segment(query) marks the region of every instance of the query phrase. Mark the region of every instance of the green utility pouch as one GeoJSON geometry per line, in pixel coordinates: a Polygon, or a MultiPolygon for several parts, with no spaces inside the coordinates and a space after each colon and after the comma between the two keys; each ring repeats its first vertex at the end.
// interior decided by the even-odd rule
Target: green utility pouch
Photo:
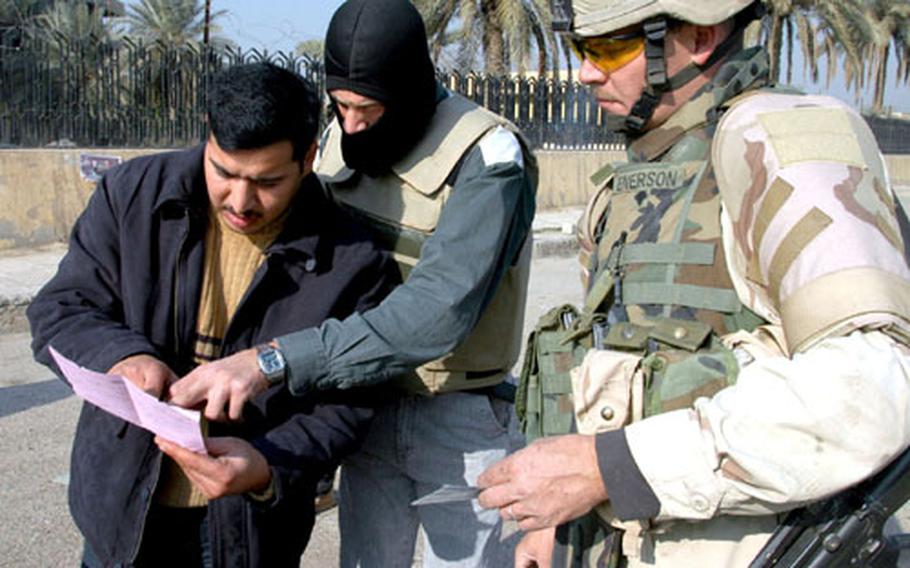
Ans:
{"type": "Polygon", "coordinates": [[[707,324],[701,322],[664,318],[642,325],[625,322],[606,327],[604,315],[581,313],[572,305],[567,304],[553,309],[542,317],[528,339],[516,400],[516,411],[526,438],[529,442],[543,436],[566,434],[576,431],[571,375],[571,370],[581,364],[587,352],[596,345],[603,348],[642,354],[641,366],[645,379],[642,407],[639,416],[647,417],[669,411],[690,407],[697,398],[712,395],[737,381],[738,363],[732,351],[724,345],[707,324]]]}
{"type": "Polygon", "coordinates": [[[579,568],[617,568],[623,565],[621,557],[622,531],[604,524],[593,511],[577,519],[557,527],[551,566],[579,568]]]}
{"type": "Polygon", "coordinates": [[[725,388],[736,383],[736,379],[739,373],[739,365],[733,352],[713,334],[707,336],[704,345],[695,349],[662,349],[649,354],[642,362],[642,367],[645,373],[645,390],[643,416],[647,417],[684,408],[690,408],[696,399],[705,396],[710,397],[725,388]]]}
{"type": "Polygon", "coordinates": [[[570,370],[580,364],[591,345],[589,330],[591,319],[579,316],[578,310],[569,303],[551,310],[541,317],[535,330],[529,335],[517,394],[515,407],[524,435],[529,442],[546,435],[566,434],[573,431],[574,409],[571,396],[572,387],[570,370]]]}

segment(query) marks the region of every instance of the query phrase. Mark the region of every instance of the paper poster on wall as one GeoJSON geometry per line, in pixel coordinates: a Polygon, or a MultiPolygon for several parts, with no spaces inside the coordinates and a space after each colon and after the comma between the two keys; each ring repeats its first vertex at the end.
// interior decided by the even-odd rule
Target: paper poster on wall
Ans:
{"type": "Polygon", "coordinates": [[[92,182],[96,182],[100,180],[103,173],[107,170],[121,163],[123,159],[119,156],[101,155],[94,154],[81,153],[79,167],[82,179],[92,182]]]}

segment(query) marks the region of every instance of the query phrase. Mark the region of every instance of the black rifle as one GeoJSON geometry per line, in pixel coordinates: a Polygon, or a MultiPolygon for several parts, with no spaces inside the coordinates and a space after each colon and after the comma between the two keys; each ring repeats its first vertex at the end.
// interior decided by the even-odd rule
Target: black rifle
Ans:
{"type": "Polygon", "coordinates": [[[790,512],[750,565],[750,568],[789,567],[896,567],[900,549],[909,547],[910,535],[896,535],[885,539],[882,529],[888,518],[910,498],[910,449],[907,449],[875,476],[830,498],[790,512]]]}

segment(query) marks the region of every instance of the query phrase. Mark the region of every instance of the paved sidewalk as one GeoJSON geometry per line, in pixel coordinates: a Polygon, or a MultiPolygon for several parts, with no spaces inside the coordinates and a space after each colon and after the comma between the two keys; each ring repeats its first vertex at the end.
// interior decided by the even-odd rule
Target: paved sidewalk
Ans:
{"type": "Polygon", "coordinates": [[[28,327],[24,312],[30,300],[47,280],[55,273],[58,263],[66,251],[66,244],[59,243],[28,249],[13,249],[0,251],[0,334],[27,331],[28,327]]]}
{"type": "MultiPolygon", "coordinates": [[[[58,263],[67,250],[66,244],[58,243],[35,248],[0,250],[0,334],[26,332],[28,327],[24,312],[29,302],[43,285],[56,271],[58,263]]],[[[583,210],[580,206],[568,208],[538,211],[533,223],[535,257],[574,255],[576,248],[574,233],[575,224],[583,210]]]]}

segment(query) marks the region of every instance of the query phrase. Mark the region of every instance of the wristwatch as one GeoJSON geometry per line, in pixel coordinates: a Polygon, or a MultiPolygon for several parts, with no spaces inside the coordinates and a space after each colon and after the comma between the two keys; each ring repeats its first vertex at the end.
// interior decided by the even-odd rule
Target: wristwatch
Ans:
{"type": "Polygon", "coordinates": [[[286,361],[283,355],[279,349],[269,344],[256,345],[257,353],[257,361],[259,368],[270,385],[278,384],[286,379],[286,361]]]}

